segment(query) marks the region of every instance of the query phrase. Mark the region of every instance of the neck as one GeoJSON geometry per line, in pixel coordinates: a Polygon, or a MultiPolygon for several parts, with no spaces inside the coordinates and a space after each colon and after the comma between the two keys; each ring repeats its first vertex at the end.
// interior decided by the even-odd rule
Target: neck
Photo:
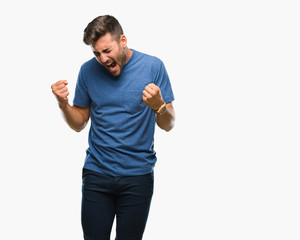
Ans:
{"type": "Polygon", "coordinates": [[[128,47],[125,48],[126,60],[126,64],[128,62],[131,57],[133,53],[132,49],[131,51],[128,47]]]}

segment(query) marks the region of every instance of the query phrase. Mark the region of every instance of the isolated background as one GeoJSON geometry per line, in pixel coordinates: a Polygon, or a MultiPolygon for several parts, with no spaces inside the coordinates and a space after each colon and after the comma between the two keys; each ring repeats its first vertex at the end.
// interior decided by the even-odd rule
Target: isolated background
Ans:
{"type": "Polygon", "coordinates": [[[37,240],[68,239],[77,240],[82,239],[80,220],[81,188],[81,169],[84,161],[88,130],[76,133],[69,129],[62,118],[50,88],[51,84],[61,79],[68,79],[72,102],[78,72],[81,64],[92,57],[91,49],[82,43],[82,32],[88,22],[98,15],[111,14],[118,18],[124,29],[129,47],[161,58],[167,67],[176,99],[174,103],[177,115],[176,127],[168,134],[157,128],[155,137],[158,160],[155,170],[155,192],[147,226],[144,236],[144,240],[163,239],[180,240],[185,239],[214,240],[227,239],[234,240],[299,239],[300,209],[299,183],[300,157],[299,148],[300,140],[299,87],[300,41],[299,26],[300,18],[298,1],[255,1],[223,1],[219,0],[201,1],[57,1],[18,1],[1,2],[0,7],[1,42],[0,47],[1,75],[1,138],[0,153],[1,167],[0,182],[1,186],[0,211],[1,228],[0,239],[28,239],[37,240]]]}

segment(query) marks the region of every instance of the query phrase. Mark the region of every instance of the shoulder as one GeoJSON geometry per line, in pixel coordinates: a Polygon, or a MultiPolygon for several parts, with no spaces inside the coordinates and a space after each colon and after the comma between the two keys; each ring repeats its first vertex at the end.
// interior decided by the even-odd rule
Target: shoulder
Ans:
{"type": "Polygon", "coordinates": [[[148,54],[136,51],[135,52],[135,53],[137,57],[137,61],[144,66],[145,69],[149,69],[152,75],[156,76],[165,71],[165,66],[162,60],[159,58],[155,56],[148,54]]]}
{"type": "Polygon", "coordinates": [[[136,58],[141,61],[142,59],[142,61],[146,61],[148,63],[155,64],[153,65],[158,65],[162,64],[162,62],[158,57],[148,54],[144,53],[134,50],[133,49],[135,56],[136,54],[136,58]]]}
{"type": "Polygon", "coordinates": [[[99,67],[98,64],[99,66],[99,64],[95,58],[93,58],[87,61],[82,64],[80,70],[83,71],[91,70],[91,69],[99,67]]]}

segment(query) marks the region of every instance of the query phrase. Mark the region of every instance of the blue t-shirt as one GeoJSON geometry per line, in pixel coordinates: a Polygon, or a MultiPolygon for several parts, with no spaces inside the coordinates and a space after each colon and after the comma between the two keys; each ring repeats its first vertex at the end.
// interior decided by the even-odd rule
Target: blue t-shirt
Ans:
{"type": "Polygon", "coordinates": [[[123,176],[142,175],[152,172],[156,161],[156,154],[154,148],[155,112],[145,105],[142,99],[144,89],[149,83],[153,83],[160,87],[163,98],[166,103],[172,102],[174,98],[171,86],[167,72],[162,61],[155,57],[133,50],[133,54],[124,67],[121,74],[116,78],[94,58],[88,61],[81,66],[77,82],[73,104],[80,107],[90,107],[90,113],[91,125],[89,133],[89,144],[85,161],[84,168],[98,172],[114,176],[123,176]]]}

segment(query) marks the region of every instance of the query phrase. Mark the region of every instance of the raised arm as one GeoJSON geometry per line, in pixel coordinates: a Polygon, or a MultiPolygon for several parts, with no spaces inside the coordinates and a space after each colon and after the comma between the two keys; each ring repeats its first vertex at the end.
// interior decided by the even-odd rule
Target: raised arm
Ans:
{"type": "Polygon", "coordinates": [[[163,108],[159,114],[156,110],[156,122],[158,126],[166,131],[170,131],[174,126],[175,122],[175,112],[172,103],[167,103],[166,106],[164,106],[162,105],[163,108]]]}
{"type": "Polygon", "coordinates": [[[78,132],[79,132],[83,129],[84,129],[89,119],[90,109],[89,107],[84,108],[76,106],[71,106],[68,102],[68,96],[69,94],[67,86],[65,86],[69,83],[65,80],[60,80],[51,86],[53,94],[54,94],[58,102],[60,108],[62,112],[64,118],[68,125],[74,130],[78,132]]]}
{"type": "Polygon", "coordinates": [[[153,110],[155,111],[156,115],[156,122],[158,126],[162,129],[166,131],[170,131],[174,126],[175,120],[175,112],[172,103],[165,103],[161,94],[160,88],[153,83],[147,85],[144,90],[143,93],[143,100],[145,104],[153,110]]]}

